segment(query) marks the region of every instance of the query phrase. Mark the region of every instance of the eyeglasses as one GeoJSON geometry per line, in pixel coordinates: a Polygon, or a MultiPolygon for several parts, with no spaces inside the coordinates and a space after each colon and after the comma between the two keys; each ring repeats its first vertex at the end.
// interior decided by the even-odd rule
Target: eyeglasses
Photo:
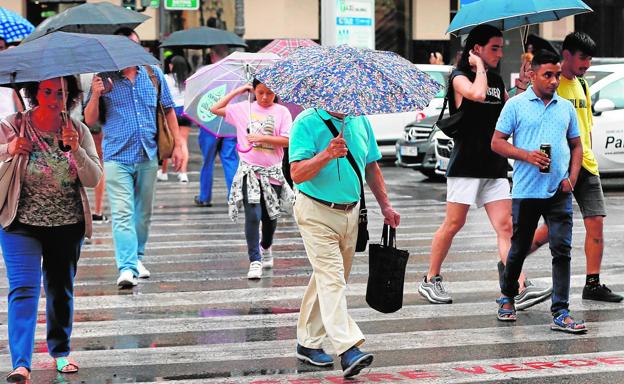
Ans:
{"type": "Polygon", "coordinates": [[[55,92],[52,90],[48,88],[39,88],[39,91],[43,92],[43,94],[47,97],[52,96],[50,95],[55,94],[55,97],[58,99],[63,99],[63,91],[61,90],[59,90],[55,92]]]}

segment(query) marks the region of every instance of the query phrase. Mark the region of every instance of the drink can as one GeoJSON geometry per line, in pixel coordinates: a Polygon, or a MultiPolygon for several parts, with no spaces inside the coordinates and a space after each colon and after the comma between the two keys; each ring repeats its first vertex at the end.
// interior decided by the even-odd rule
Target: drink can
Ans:
{"type": "MultiPolygon", "coordinates": [[[[540,151],[545,154],[548,158],[552,160],[551,157],[551,144],[544,143],[540,145],[540,151]]],[[[540,168],[540,172],[543,173],[550,173],[550,163],[547,167],[540,168]]]]}

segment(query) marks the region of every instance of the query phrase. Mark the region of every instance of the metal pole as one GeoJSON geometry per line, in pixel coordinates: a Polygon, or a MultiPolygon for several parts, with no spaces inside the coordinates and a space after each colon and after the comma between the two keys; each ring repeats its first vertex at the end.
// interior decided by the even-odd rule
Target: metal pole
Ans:
{"type": "Polygon", "coordinates": [[[245,34],[245,30],[244,7],[244,0],[235,0],[235,24],[234,33],[241,37],[245,34]]]}
{"type": "MultiPolygon", "coordinates": [[[[164,37],[165,27],[165,16],[164,1],[166,0],[160,0],[159,3],[159,44],[162,43],[164,37]]],[[[164,52],[164,48],[160,47],[162,48],[159,48],[159,57],[161,65],[161,67],[164,71],[164,59],[165,61],[164,52]]]]}
{"type": "Polygon", "coordinates": [[[200,26],[205,26],[204,9],[203,0],[199,0],[199,4],[200,20],[200,26]]]}

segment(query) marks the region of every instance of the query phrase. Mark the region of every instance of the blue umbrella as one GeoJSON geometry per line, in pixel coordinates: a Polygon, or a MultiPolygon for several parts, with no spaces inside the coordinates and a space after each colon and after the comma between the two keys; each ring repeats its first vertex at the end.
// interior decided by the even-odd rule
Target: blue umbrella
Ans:
{"type": "Polygon", "coordinates": [[[539,23],[559,20],[565,17],[594,11],[581,0],[479,0],[462,6],[447,29],[447,33],[461,35],[469,33],[472,28],[480,24],[489,24],[503,31],[539,23]]]}
{"type": "Polygon", "coordinates": [[[149,16],[133,11],[123,7],[106,2],[98,3],[86,3],[68,9],[54,16],[47,18],[37,26],[33,33],[24,40],[25,42],[33,40],[52,32],[57,31],[97,34],[114,34],[119,28],[128,28],[133,29],[150,18],[149,16]]]}
{"type": "Polygon", "coordinates": [[[245,41],[235,34],[231,32],[219,29],[208,27],[196,27],[198,28],[193,28],[174,32],[162,42],[161,47],[176,47],[198,49],[219,45],[225,45],[235,47],[247,48],[245,41]]]}
{"type": "Polygon", "coordinates": [[[0,6],[0,37],[4,38],[8,43],[18,41],[29,35],[35,28],[30,22],[19,15],[0,6]]]}
{"type": "Polygon", "coordinates": [[[158,60],[139,45],[124,36],[83,34],[63,32],[54,32],[37,39],[20,45],[14,48],[0,52],[0,84],[9,84],[44,80],[68,75],[112,71],[117,71],[131,66],[153,64],[159,64],[158,60]]]}
{"type": "Polygon", "coordinates": [[[411,111],[424,108],[440,89],[440,84],[407,60],[392,52],[379,51],[342,45],[337,47],[317,46],[299,48],[286,58],[258,72],[255,76],[285,101],[307,107],[319,108],[352,116],[411,111]]]}

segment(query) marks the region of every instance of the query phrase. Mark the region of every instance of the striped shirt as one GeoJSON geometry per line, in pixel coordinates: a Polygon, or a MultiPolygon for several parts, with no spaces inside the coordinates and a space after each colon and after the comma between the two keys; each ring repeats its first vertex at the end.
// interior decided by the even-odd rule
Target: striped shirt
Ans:
{"type": "MultiPolygon", "coordinates": [[[[103,127],[103,161],[113,161],[123,164],[135,164],[151,160],[157,156],[156,128],[156,108],[157,92],[145,68],[139,67],[134,83],[124,77],[113,79],[113,87],[111,91],[101,96],[105,105],[106,115],[103,127]]],[[[166,81],[160,68],[152,66],[155,74],[161,85],[161,103],[165,109],[173,107],[174,103],[166,81]]]]}

